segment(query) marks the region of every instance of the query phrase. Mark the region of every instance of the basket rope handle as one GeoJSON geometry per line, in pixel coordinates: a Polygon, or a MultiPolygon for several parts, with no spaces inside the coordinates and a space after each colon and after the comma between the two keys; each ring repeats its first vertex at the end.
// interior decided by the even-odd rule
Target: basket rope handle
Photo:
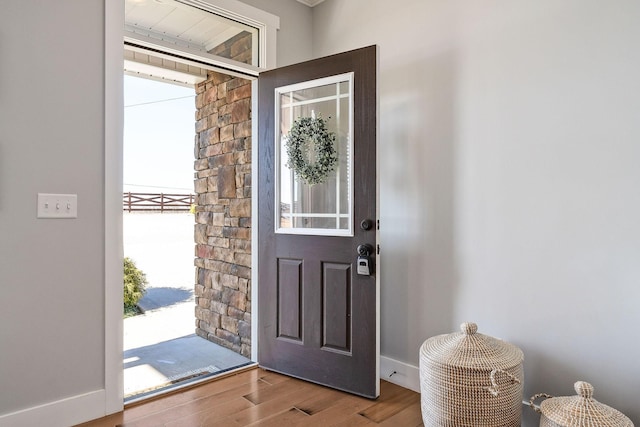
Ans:
{"type": "Polygon", "coordinates": [[[499,395],[499,390],[497,382],[495,377],[497,373],[503,373],[511,379],[512,383],[516,383],[520,384],[521,380],[514,375],[508,372],[501,369],[493,369],[490,374],[491,386],[486,388],[494,397],[499,395]]]}
{"type": "Polygon", "coordinates": [[[554,397],[550,395],[545,393],[539,393],[532,396],[529,401],[529,405],[535,412],[540,413],[541,413],[540,406],[536,405],[535,405],[534,401],[542,397],[546,398],[550,398],[554,397]]]}

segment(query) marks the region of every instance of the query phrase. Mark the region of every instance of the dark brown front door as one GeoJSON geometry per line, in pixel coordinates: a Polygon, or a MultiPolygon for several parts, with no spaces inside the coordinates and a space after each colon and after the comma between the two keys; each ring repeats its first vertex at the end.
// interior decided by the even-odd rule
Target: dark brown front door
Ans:
{"type": "Polygon", "coordinates": [[[377,397],[379,393],[379,354],[378,286],[376,278],[377,226],[376,151],[377,105],[376,82],[377,48],[373,46],[262,73],[259,78],[259,185],[254,196],[258,198],[259,317],[258,363],[265,368],[367,397],[377,397]],[[326,124],[327,133],[323,136],[308,126],[326,124]],[[307,141],[296,149],[295,141],[307,141]],[[328,174],[320,164],[328,165],[328,174]],[[368,258],[365,254],[367,247],[371,250],[368,258]]]}

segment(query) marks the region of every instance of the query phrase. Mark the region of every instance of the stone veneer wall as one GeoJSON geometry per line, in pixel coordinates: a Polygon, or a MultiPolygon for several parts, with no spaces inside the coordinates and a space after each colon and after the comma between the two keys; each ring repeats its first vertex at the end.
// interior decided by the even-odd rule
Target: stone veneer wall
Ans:
{"type": "Polygon", "coordinates": [[[251,81],[214,72],[210,72],[206,81],[196,86],[196,113],[195,174],[196,210],[195,214],[196,272],[195,298],[196,334],[250,358],[251,351],[251,188],[251,81]]]}
{"type": "Polygon", "coordinates": [[[252,37],[250,33],[243,30],[242,32],[231,38],[209,51],[209,53],[238,61],[247,64],[252,64],[252,37]]]}

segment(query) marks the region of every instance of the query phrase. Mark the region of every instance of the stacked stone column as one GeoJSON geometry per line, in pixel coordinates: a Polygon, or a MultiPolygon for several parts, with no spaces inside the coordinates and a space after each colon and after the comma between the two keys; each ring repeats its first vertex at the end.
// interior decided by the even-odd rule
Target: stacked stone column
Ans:
{"type": "Polygon", "coordinates": [[[248,357],[251,351],[251,174],[251,81],[214,72],[210,72],[206,81],[196,86],[196,108],[195,171],[196,210],[195,214],[196,316],[196,334],[248,357]]]}

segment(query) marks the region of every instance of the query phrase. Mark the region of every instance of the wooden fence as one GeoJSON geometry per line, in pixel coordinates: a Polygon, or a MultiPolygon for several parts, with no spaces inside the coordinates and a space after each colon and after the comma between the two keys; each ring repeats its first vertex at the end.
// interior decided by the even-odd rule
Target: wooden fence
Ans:
{"type": "Polygon", "coordinates": [[[128,192],[123,194],[123,209],[128,212],[137,211],[166,212],[189,211],[194,201],[194,194],[176,194],[154,193],[134,193],[128,192]]]}

